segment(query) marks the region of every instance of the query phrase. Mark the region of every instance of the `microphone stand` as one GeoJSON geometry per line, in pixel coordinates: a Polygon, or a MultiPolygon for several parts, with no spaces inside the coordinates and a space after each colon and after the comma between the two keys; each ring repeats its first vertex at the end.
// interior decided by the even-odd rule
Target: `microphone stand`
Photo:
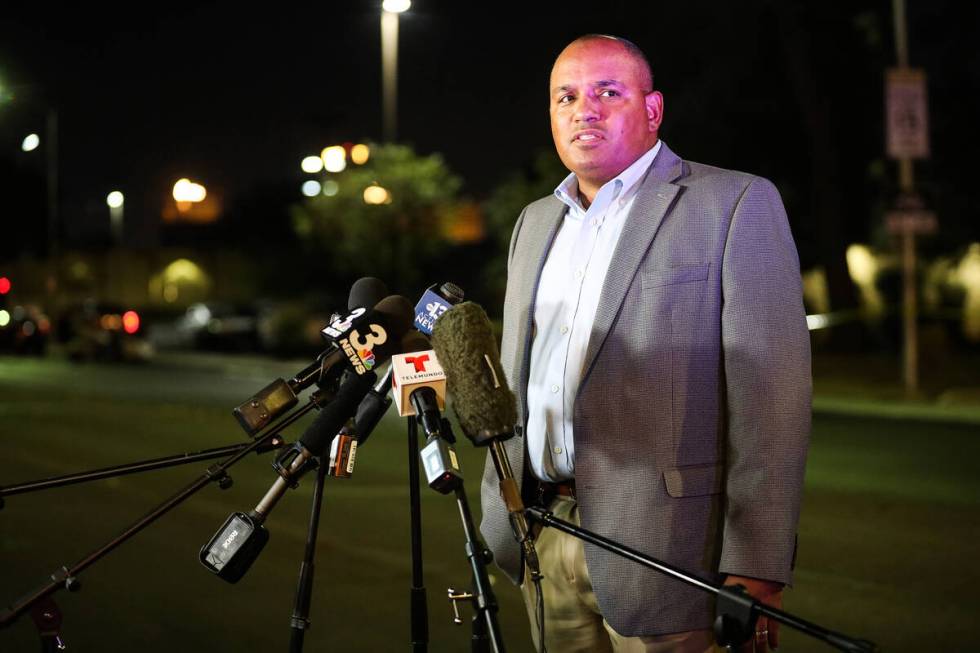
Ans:
{"type": "Polygon", "coordinates": [[[302,651],[306,632],[311,624],[309,618],[315,566],[314,562],[323,494],[323,488],[328,466],[321,462],[318,467],[313,494],[306,546],[297,586],[293,612],[290,623],[291,632],[289,649],[290,653],[298,653],[302,651]]]}
{"type": "MultiPolygon", "coordinates": [[[[475,610],[472,623],[471,653],[483,653],[489,651],[504,653],[505,648],[497,617],[499,607],[489,579],[486,567],[493,559],[493,554],[480,539],[472,517],[461,476],[453,489],[458,507],[466,541],[465,546],[466,555],[470,562],[473,587],[472,594],[458,594],[450,587],[449,597],[453,604],[455,623],[461,623],[456,606],[457,601],[470,599],[475,610]]],[[[455,439],[448,420],[442,419],[441,437],[450,444],[455,444],[455,439]]]]}
{"type": "MultiPolygon", "coordinates": [[[[322,504],[324,483],[330,467],[321,460],[317,466],[317,472],[313,492],[304,558],[301,564],[293,611],[290,622],[290,653],[300,653],[303,649],[306,631],[311,627],[309,616],[312,596],[315,566],[314,562],[322,504]]],[[[390,373],[369,396],[370,400],[368,406],[362,413],[360,408],[354,422],[354,427],[358,434],[357,442],[363,445],[392,402],[386,395],[392,385],[390,373]]]]}
{"type": "Polygon", "coordinates": [[[853,638],[799,618],[792,614],[761,603],[749,595],[743,586],[718,586],[709,581],[690,574],[676,567],[568,522],[555,517],[551,511],[540,507],[529,507],[524,511],[528,517],[546,526],[551,527],[646,567],[657,571],[716,596],[716,617],[714,631],[717,643],[722,646],[737,646],[747,641],[752,636],[757,618],[762,615],[798,630],[839,650],[854,653],[873,653],[879,650],[873,642],[853,638]]]}
{"type": "MultiPolygon", "coordinates": [[[[206,460],[218,458],[237,453],[250,445],[243,443],[153,459],[44,479],[6,486],[0,486],[0,510],[4,507],[4,497],[92,481],[149,471],[206,460]]],[[[255,449],[256,454],[262,454],[284,447],[284,440],[275,437],[255,449]]]]}
{"type": "MultiPolygon", "coordinates": [[[[0,612],[0,628],[9,626],[26,611],[34,609],[60,589],[77,592],[82,586],[77,577],[80,573],[185,501],[213,481],[224,487],[229,487],[232,482],[227,470],[252,452],[269,446],[282,430],[296,421],[323,401],[325,397],[314,395],[307,404],[284,417],[269,428],[267,433],[258,435],[251,443],[242,446],[232,457],[211,466],[197,479],[169,498],[128,527],[121,533],[73,564],[60,567],[50,575],[50,579],[32,590],[0,612]]],[[[45,613],[42,607],[41,619],[35,619],[41,633],[43,646],[48,646],[51,639],[42,629],[42,623],[45,627],[54,622],[60,625],[60,616],[54,612],[45,613]]]]}
{"type": "Polygon", "coordinates": [[[453,446],[456,440],[449,422],[439,414],[437,395],[431,387],[424,386],[410,392],[409,399],[418,417],[409,417],[416,426],[420,420],[428,437],[426,445],[420,452],[429,487],[442,494],[455,493],[466,540],[465,548],[471,567],[473,586],[472,593],[458,593],[449,587],[448,597],[452,603],[455,623],[462,623],[459,617],[457,602],[461,600],[471,600],[475,611],[472,624],[471,648],[474,653],[503,653],[504,645],[497,618],[498,607],[486,569],[486,564],[492,560],[492,554],[478,537],[464,489],[464,481],[453,446]]]}
{"type": "Polygon", "coordinates": [[[409,416],[408,421],[408,459],[411,529],[411,544],[412,576],[410,592],[410,625],[411,651],[425,653],[429,640],[426,590],[424,586],[422,554],[419,461],[415,458],[418,454],[418,424],[415,416],[409,416]]]}

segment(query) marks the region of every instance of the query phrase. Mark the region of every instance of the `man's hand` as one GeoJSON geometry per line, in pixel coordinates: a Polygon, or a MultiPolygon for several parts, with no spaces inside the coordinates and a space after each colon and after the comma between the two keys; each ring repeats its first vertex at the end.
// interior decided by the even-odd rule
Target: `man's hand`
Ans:
{"type": "MultiPolygon", "coordinates": [[[[725,585],[743,585],[751,596],[765,604],[778,609],[782,608],[782,595],[783,585],[780,583],[747,577],[729,575],[724,582],[725,585]]],[[[766,653],[771,649],[776,649],[779,643],[778,638],[779,623],[775,621],[770,621],[764,616],[760,616],[756,623],[754,636],[741,647],[737,649],[738,653],[766,653]]]]}

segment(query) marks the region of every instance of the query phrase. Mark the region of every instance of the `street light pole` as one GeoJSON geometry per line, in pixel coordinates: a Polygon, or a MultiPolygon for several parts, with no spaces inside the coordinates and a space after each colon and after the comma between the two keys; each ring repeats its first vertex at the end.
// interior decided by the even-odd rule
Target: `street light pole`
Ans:
{"type": "Polygon", "coordinates": [[[382,59],[383,124],[383,134],[385,142],[394,142],[397,137],[397,75],[399,14],[407,10],[411,4],[410,0],[384,0],[381,19],[382,59]]]}
{"type": "Polygon", "coordinates": [[[58,289],[60,258],[59,238],[60,234],[58,197],[58,115],[56,109],[49,108],[46,117],[46,162],[48,237],[48,256],[51,266],[51,270],[48,280],[48,289],[50,294],[54,294],[58,289]]]}

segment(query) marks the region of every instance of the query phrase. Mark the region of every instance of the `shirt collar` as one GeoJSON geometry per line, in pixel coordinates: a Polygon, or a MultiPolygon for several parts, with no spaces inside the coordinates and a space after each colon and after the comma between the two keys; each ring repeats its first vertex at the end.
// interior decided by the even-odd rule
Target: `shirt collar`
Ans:
{"type": "MultiPolygon", "coordinates": [[[[658,139],[655,145],[613,179],[607,182],[599,190],[596,195],[597,200],[601,195],[610,195],[609,200],[613,200],[618,196],[624,199],[634,192],[638,184],[656,157],[661,148],[662,141],[658,139]],[[607,188],[611,189],[611,193],[605,192],[607,188]]],[[[554,192],[556,197],[570,208],[586,211],[579,201],[577,176],[571,172],[556,188],[554,192]]]]}

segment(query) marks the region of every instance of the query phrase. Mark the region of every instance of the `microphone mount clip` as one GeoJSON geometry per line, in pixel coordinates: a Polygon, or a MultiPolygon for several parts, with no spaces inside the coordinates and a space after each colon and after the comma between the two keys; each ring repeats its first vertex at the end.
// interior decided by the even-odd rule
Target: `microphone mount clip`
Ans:
{"type": "Polygon", "coordinates": [[[288,485],[292,489],[297,489],[300,478],[307,472],[318,467],[319,461],[317,457],[309,455],[300,442],[296,442],[285,448],[275,459],[272,464],[273,469],[288,485]],[[293,468],[298,459],[300,461],[299,466],[293,468]]]}

